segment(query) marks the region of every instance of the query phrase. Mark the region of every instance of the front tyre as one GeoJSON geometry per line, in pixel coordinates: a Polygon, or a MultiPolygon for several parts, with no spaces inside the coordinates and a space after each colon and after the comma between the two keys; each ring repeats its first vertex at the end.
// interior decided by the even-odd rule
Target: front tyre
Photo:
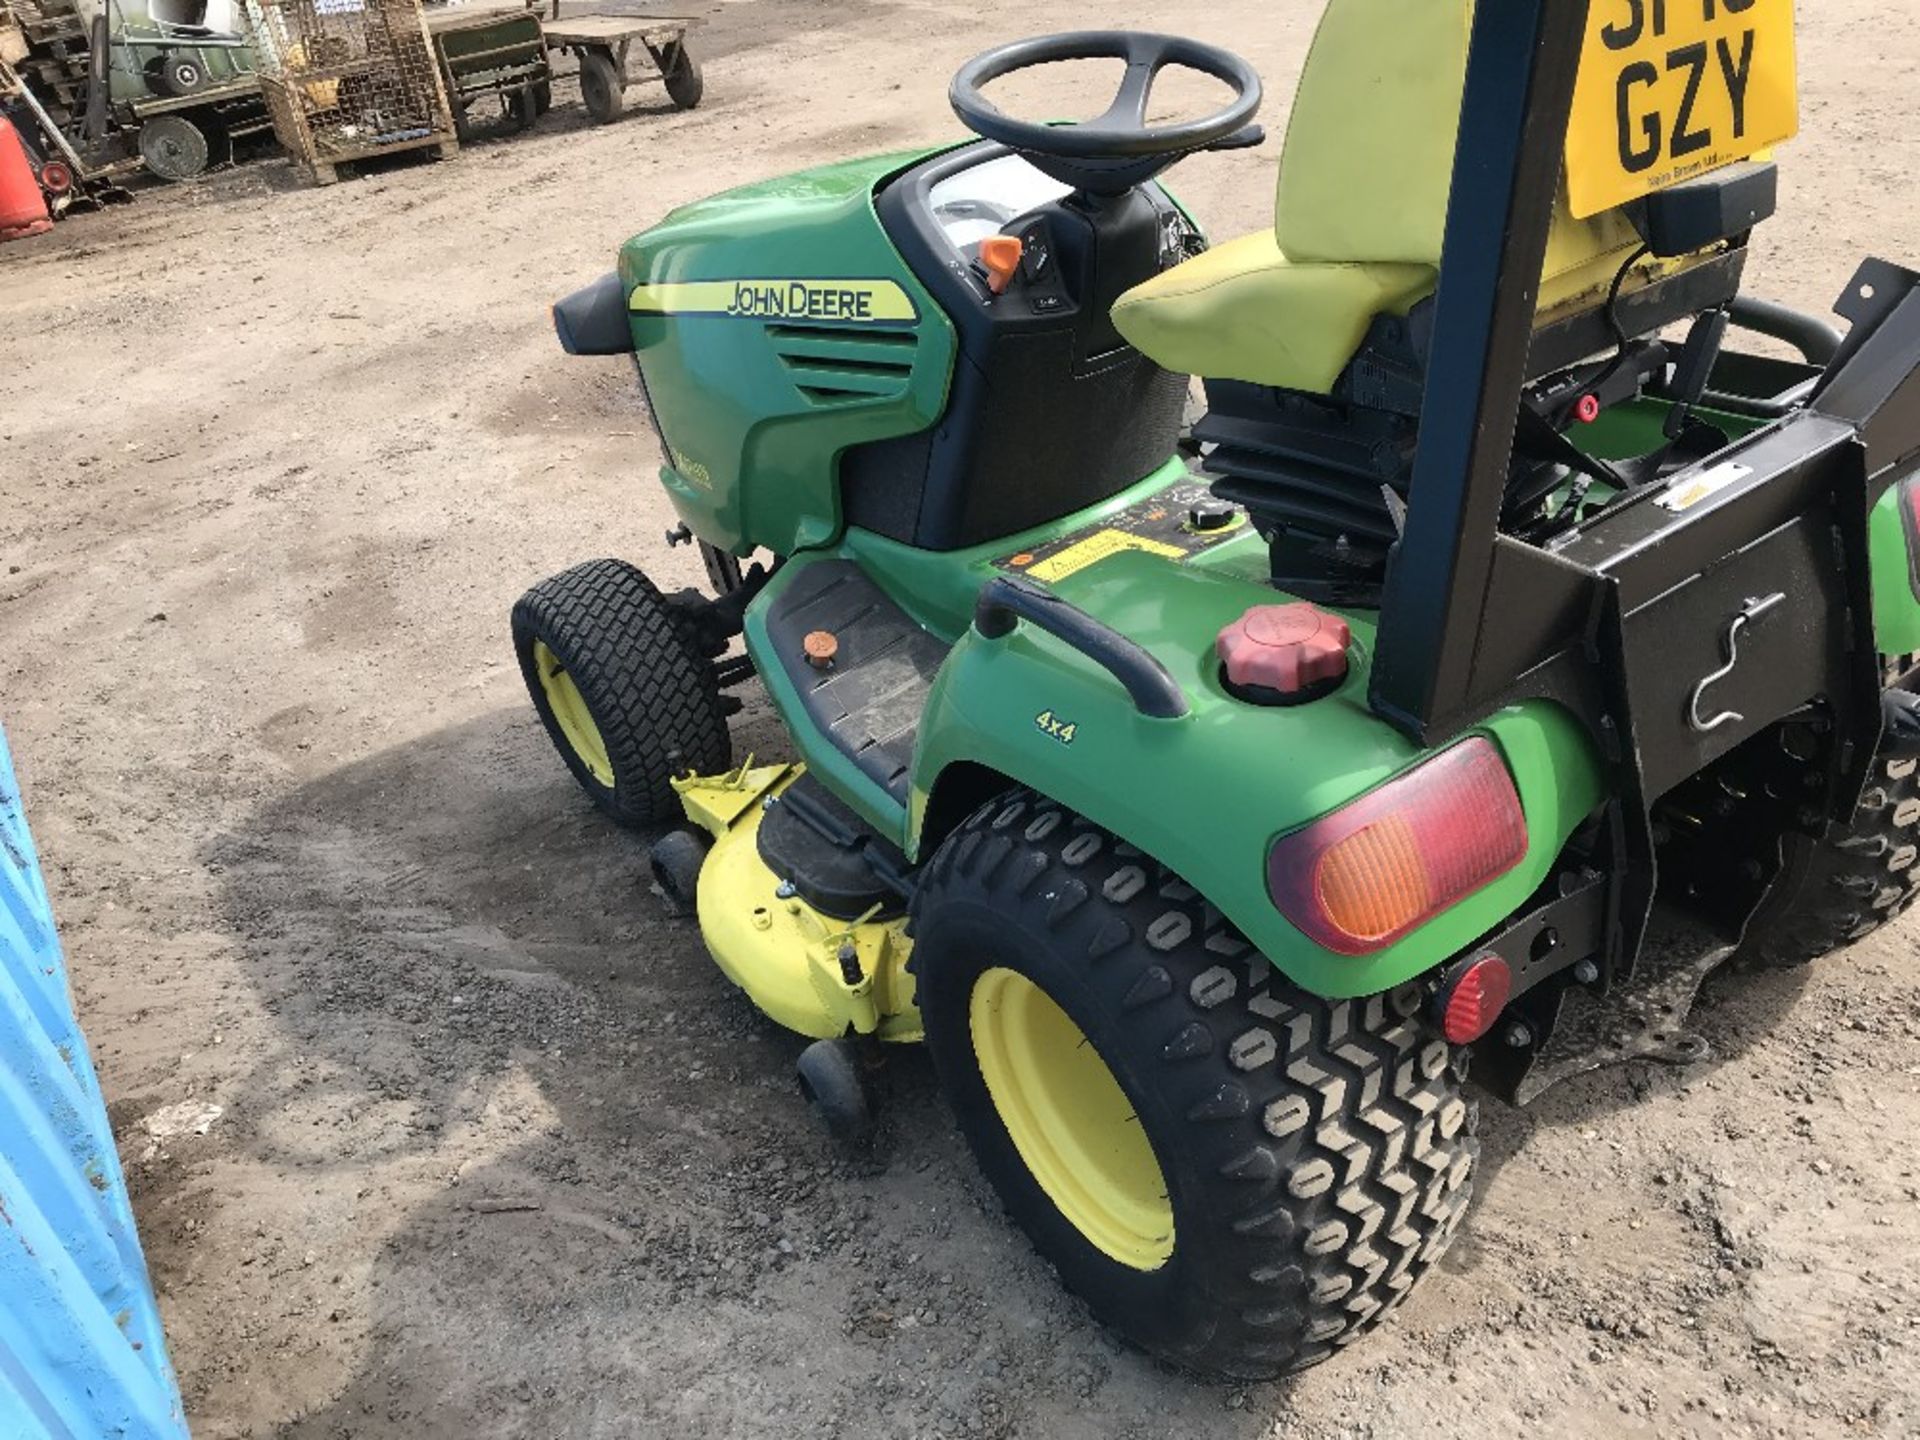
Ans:
{"type": "Polygon", "coordinates": [[[986,1177],[1033,1243],[1102,1320],[1154,1354],[1197,1370],[1261,1379],[1316,1364],[1390,1312],[1444,1252],[1467,1207],[1477,1149],[1473,1108],[1462,1098],[1448,1045],[1422,1028],[1417,987],[1356,1001],[1327,1001],[1298,991],[1177,877],[1060,806],[1019,790],[980,810],[941,846],[914,901],[914,971],[928,1045],[947,1097],[986,1177]]]}
{"type": "Polygon", "coordinates": [[[605,558],[577,566],[536,585],[521,598],[512,611],[512,634],[519,663],[536,711],[567,767],[595,804],[625,827],[648,828],[676,819],[682,811],[670,782],[675,775],[720,773],[731,766],[731,741],[715,669],[682,621],[643,572],[625,562],[605,558]]]}

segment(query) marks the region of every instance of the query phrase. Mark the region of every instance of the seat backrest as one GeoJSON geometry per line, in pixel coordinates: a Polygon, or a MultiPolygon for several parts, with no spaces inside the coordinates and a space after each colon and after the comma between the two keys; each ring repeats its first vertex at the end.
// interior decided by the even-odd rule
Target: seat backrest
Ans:
{"type": "Polygon", "coordinates": [[[1473,0],[1329,0],[1311,47],[1292,107],[1279,174],[1275,229],[1281,252],[1295,262],[1440,264],[1465,77],[1473,0]]]}
{"type": "MultiPolygon", "coordinates": [[[[1473,12],[1473,0],[1328,0],[1294,99],[1279,175],[1275,231],[1280,250],[1293,263],[1398,263],[1440,266],[1455,157],[1473,12]]],[[[1555,198],[1540,301],[1542,315],[1599,304],[1620,264],[1638,248],[1638,236],[1623,212],[1613,210],[1582,221],[1570,214],[1564,179],[1555,198]]]]}

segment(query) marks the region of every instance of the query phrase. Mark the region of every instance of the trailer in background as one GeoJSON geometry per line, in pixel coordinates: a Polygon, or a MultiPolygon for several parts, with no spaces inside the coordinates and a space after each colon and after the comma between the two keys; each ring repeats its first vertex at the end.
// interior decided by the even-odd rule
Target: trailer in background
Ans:
{"type": "Polygon", "coordinates": [[[558,17],[559,0],[553,0],[554,15],[542,22],[549,48],[575,56],[583,104],[596,123],[607,124],[619,118],[624,108],[626,91],[633,86],[659,82],[676,107],[690,110],[699,104],[705,90],[702,70],[686,46],[686,33],[701,22],[691,17],[649,17],[603,14],[558,17]]]}
{"type": "Polygon", "coordinates": [[[473,108],[491,98],[498,99],[504,118],[519,129],[529,128],[550,105],[552,77],[540,19],[537,12],[520,5],[496,8],[463,5],[429,8],[424,15],[460,140],[471,139],[473,108]]]}

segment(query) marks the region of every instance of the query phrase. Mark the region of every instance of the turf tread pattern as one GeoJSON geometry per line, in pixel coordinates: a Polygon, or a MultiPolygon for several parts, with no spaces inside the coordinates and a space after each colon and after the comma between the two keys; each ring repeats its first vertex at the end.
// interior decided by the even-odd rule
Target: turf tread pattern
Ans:
{"type": "Polygon", "coordinates": [[[645,829],[672,821],[683,813],[670,779],[685,773],[714,774],[731,767],[732,745],[716,673],[684,621],[641,570],[617,559],[599,559],[576,566],[535,585],[513,606],[512,629],[517,657],[537,712],[561,756],[594,803],[623,826],[645,829]],[[542,639],[568,669],[599,729],[613,767],[615,783],[611,789],[593,780],[562,734],[547,703],[534,665],[533,642],[542,639]]]}

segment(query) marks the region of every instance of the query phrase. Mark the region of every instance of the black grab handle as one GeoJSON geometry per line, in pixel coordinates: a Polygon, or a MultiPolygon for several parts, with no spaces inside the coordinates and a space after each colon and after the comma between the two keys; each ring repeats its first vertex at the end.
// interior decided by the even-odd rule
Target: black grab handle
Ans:
{"type": "Polygon", "coordinates": [[[1809,364],[1823,367],[1831,364],[1842,346],[1844,337],[1836,327],[1817,317],[1805,314],[1778,303],[1748,296],[1739,296],[1729,304],[1729,314],[1733,324],[1742,329],[1782,341],[1799,350],[1809,364]]]}
{"type": "Polygon", "coordinates": [[[974,626],[986,639],[1002,639],[1013,631],[1020,619],[1026,619],[1101,665],[1124,686],[1140,713],[1153,718],[1176,719],[1188,714],[1188,699],[1166,668],[1147,650],[1030,580],[1001,574],[982,587],[976,603],[974,626]]]}

